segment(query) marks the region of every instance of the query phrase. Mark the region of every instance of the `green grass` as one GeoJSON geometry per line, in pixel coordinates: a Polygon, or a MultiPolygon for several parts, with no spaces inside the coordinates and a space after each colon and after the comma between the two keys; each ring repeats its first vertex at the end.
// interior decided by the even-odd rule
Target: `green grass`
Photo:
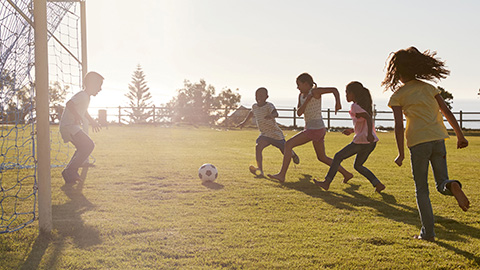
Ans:
{"type": "MultiPolygon", "coordinates": [[[[323,178],[329,168],[317,161],[311,143],[295,149],[302,161],[299,165],[292,164],[284,184],[251,175],[247,167],[254,162],[254,145],[258,130],[236,130],[224,131],[202,128],[166,128],[147,126],[122,127],[112,126],[92,135],[96,143],[94,154],[97,167],[89,169],[84,184],[66,190],[60,175],[61,168],[52,169],[53,231],[52,236],[38,236],[38,221],[17,232],[0,235],[0,269],[300,269],[478,269],[480,265],[480,238],[478,172],[480,157],[480,137],[469,137],[470,147],[460,150],[455,149],[456,138],[447,141],[450,178],[461,180],[473,206],[467,213],[461,211],[453,197],[444,197],[436,191],[431,180],[431,198],[436,218],[437,243],[413,240],[412,236],[418,233],[420,225],[414,194],[414,186],[408,161],[400,168],[395,165],[396,149],[393,133],[379,133],[380,142],[366,164],[388,188],[382,195],[376,194],[369,182],[352,170],[353,158],[341,164],[356,175],[348,184],[343,184],[338,175],[327,193],[313,185],[312,178],[323,178]],[[215,183],[203,185],[197,177],[197,168],[206,161],[219,167],[219,178],[215,183]]],[[[276,173],[281,167],[281,153],[270,146],[264,150],[265,173],[276,173]]],[[[332,156],[352,139],[339,133],[328,133],[326,139],[327,155],[332,156]]],[[[288,130],[287,138],[296,133],[288,130]]]]}

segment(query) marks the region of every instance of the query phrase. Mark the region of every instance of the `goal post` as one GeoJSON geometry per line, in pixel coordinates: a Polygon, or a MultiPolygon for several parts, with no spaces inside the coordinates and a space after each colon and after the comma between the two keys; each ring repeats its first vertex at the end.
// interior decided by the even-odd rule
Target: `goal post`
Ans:
{"type": "Polygon", "coordinates": [[[48,234],[52,231],[53,225],[51,199],[51,158],[49,110],[49,77],[48,68],[49,64],[48,59],[48,36],[47,21],[47,2],[80,2],[81,48],[82,83],[84,77],[87,72],[87,57],[86,34],[86,15],[85,0],[34,0],[35,46],[35,80],[37,129],[37,168],[38,190],[39,232],[48,234]]]}
{"type": "Polygon", "coordinates": [[[47,18],[47,0],[34,0],[34,22],[35,26],[34,30],[35,42],[35,79],[37,135],[37,171],[38,189],[39,229],[40,233],[50,233],[53,227],[52,223],[51,190],[51,174],[50,170],[51,166],[50,155],[50,134],[49,111],[49,91],[48,58],[47,18]]]}
{"type": "Polygon", "coordinates": [[[57,126],[68,94],[81,91],[84,75],[87,71],[85,7],[85,0],[1,0],[0,5],[0,106],[0,180],[0,234],[17,231],[37,220],[40,233],[49,233],[53,228],[51,177],[56,172],[51,169],[66,166],[72,153],[72,147],[63,142],[57,126]]]}

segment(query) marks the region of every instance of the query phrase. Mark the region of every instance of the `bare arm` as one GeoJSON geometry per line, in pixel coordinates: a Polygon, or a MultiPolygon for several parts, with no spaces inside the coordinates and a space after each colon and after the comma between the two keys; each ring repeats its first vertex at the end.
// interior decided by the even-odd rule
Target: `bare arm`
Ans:
{"type": "Polygon", "coordinates": [[[337,89],[333,87],[320,87],[314,89],[308,94],[306,99],[304,103],[300,106],[300,95],[299,98],[299,104],[297,112],[297,115],[300,116],[304,113],[306,106],[311,99],[314,98],[319,99],[323,94],[332,93],[334,94],[336,102],[335,109],[335,114],[342,108],[341,105],[339,93],[337,89]]]}
{"type": "Polygon", "coordinates": [[[451,126],[454,130],[457,138],[457,147],[458,149],[467,147],[468,146],[468,142],[464,136],[463,132],[458,124],[458,123],[455,117],[449,108],[448,108],[440,94],[437,94],[435,97],[439,106],[441,111],[451,126]]]}
{"type": "Polygon", "coordinates": [[[342,108],[340,98],[339,92],[338,92],[337,88],[333,87],[320,87],[312,90],[312,95],[313,93],[314,98],[319,98],[324,94],[331,93],[334,95],[336,103],[335,106],[335,114],[342,108]]]}
{"type": "Polygon", "coordinates": [[[311,99],[313,96],[310,94],[308,94],[306,99],[304,103],[302,105],[300,101],[301,98],[301,94],[300,93],[297,109],[297,115],[300,116],[305,112],[306,107],[308,103],[311,99]]]}
{"type": "Polygon", "coordinates": [[[371,143],[374,142],[374,138],[372,130],[373,130],[373,123],[372,118],[368,113],[364,112],[362,113],[357,113],[356,116],[358,118],[362,118],[366,119],[367,123],[368,132],[367,136],[367,140],[371,143]]]}
{"type": "Polygon", "coordinates": [[[98,132],[101,128],[101,127],[96,120],[95,120],[89,115],[88,110],[85,114],[85,116],[89,122],[92,127],[92,129],[94,132],[98,132]]]}
{"type": "Polygon", "coordinates": [[[250,110],[245,119],[235,127],[238,127],[243,128],[243,127],[247,121],[253,117],[253,113],[252,110],[250,110]]]}
{"type": "Polygon", "coordinates": [[[397,144],[398,151],[398,155],[396,159],[395,158],[395,162],[398,166],[402,166],[403,161],[405,156],[404,151],[404,133],[403,118],[402,107],[400,106],[392,106],[393,114],[394,114],[395,126],[395,136],[397,144]]]}

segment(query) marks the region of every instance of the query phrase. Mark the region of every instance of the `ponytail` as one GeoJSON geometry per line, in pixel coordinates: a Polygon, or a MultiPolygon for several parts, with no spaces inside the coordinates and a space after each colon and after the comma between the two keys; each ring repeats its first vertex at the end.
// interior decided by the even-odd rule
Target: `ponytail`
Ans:
{"type": "Polygon", "coordinates": [[[371,116],[373,116],[373,112],[372,105],[373,101],[369,90],[363,86],[360,82],[356,81],[351,81],[346,87],[346,91],[349,92],[353,93],[355,97],[355,102],[371,116]]]}
{"type": "Polygon", "coordinates": [[[317,84],[314,82],[313,78],[310,74],[306,73],[302,73],[297,77],[297,81],[299,81],[303,83],[307,82],[313,87],[314,85],[316,89],[317,88],[317,84]]]}

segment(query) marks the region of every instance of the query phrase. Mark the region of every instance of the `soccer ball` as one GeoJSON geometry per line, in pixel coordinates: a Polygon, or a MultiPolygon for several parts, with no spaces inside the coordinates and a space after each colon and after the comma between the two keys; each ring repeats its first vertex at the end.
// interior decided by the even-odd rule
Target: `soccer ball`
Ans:
{"type": "Polygon", "coordinates": [[[207,163],[201,166],[198,171],[199,178],[200,178],[202,182],[211,182],[215,181],[218,176],[218,172],[215,166],[211,164],[207,163]]]}

